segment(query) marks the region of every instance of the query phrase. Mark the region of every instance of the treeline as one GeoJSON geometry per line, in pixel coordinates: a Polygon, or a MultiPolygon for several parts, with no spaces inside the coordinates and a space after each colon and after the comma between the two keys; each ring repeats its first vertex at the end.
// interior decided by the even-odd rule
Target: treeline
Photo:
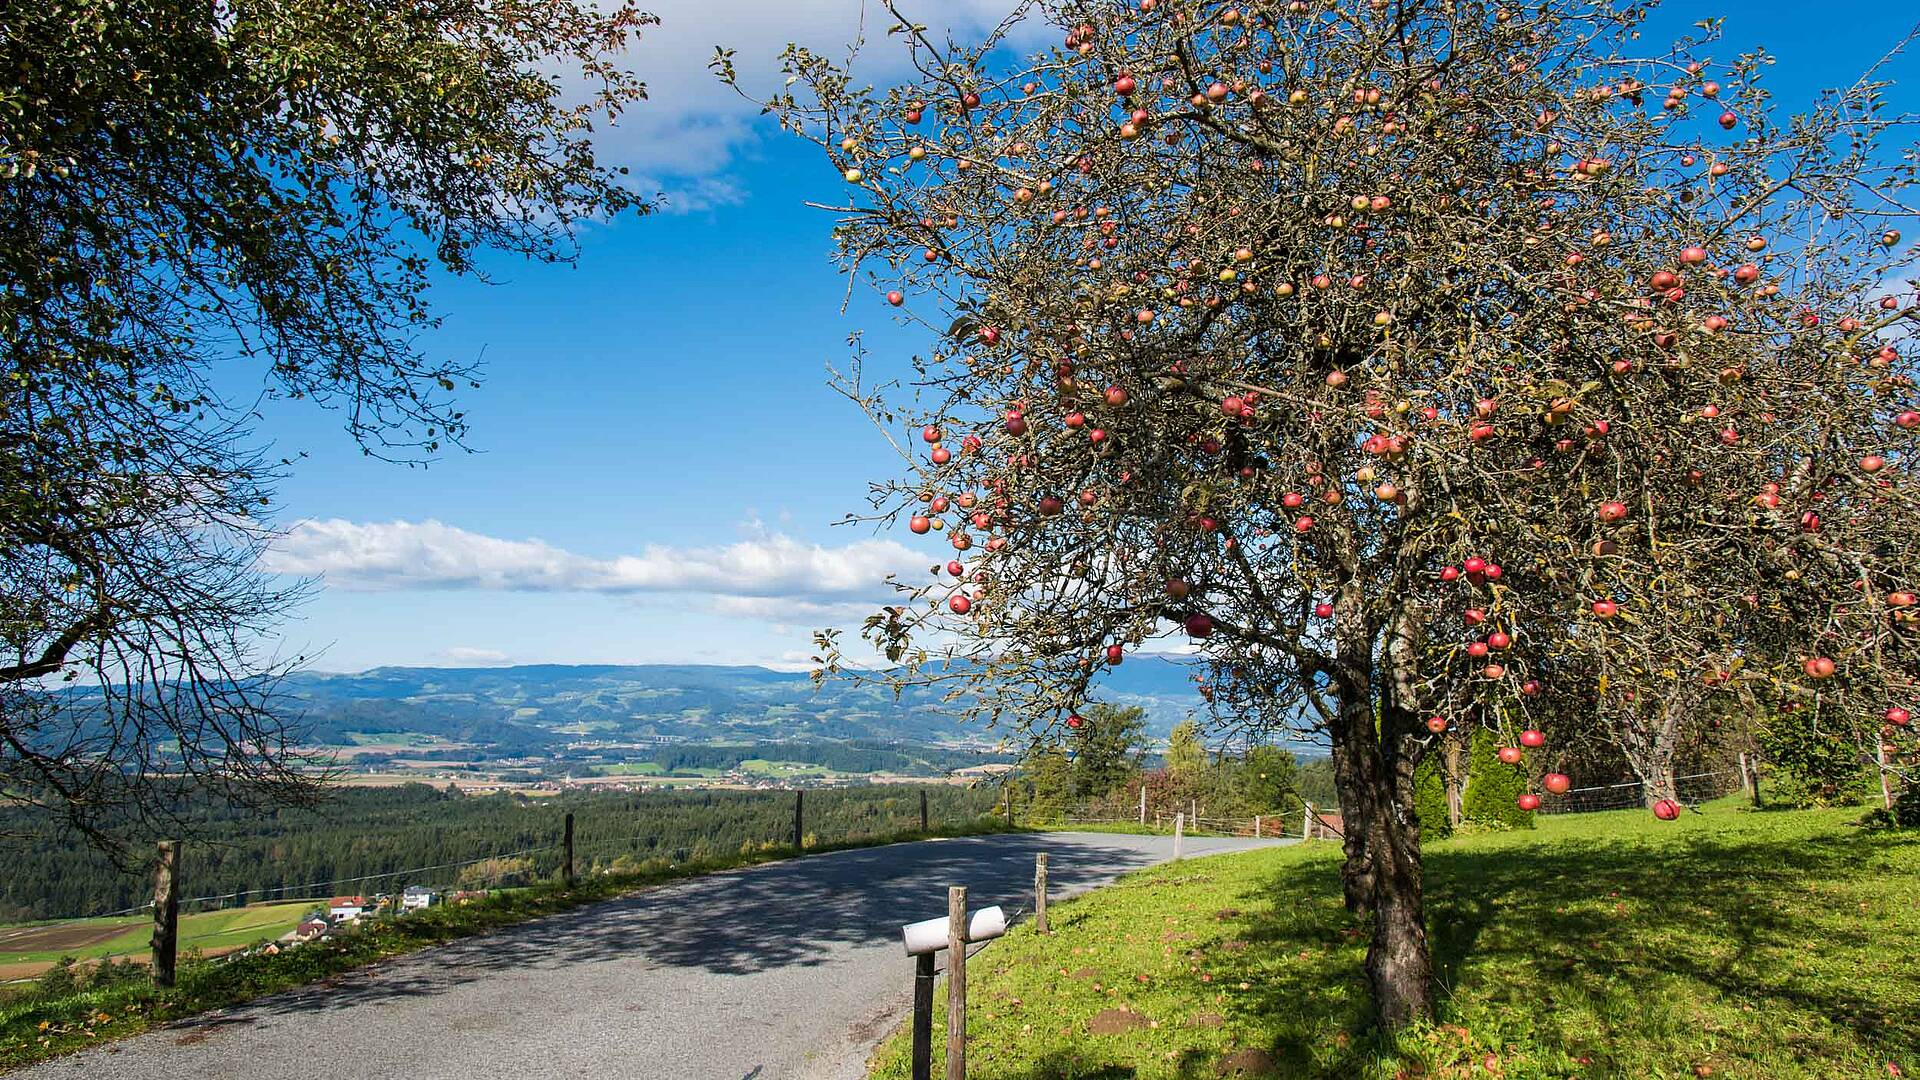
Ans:
{"type": "Polygon", "coordinates": [[[1066,728],[1030,746],[1010,784],[1017,811],[1032,823],[1068,822],[1079,819],[1126,820],[1140,814],[1143,801],[1148,819],[1171,820],[1176,813],[1196,814],[1203,819],[1237,821],[1258,815],[1297,820],[1308,801],[1325,810],[1335,806],[1330,762],[1322,759],[1301,763],[1290,751],[1270,745],[1251,745],[1234,752],[1207,750],[1197,723],[1186,721],[1172,731],[1166,751],[1156,765],[1149,759],[1144,715],[1140,709],[1094,704],[1071,720],[1066,728]]]}
{"type": "Polygon", "coordinates": [[[922,775],[943,774],[957,768],[1010,760],[1005,756],[918,746],[907,749],[866,741],[844,742],[764,742],[743,746],[686,745],[662,747],[650,759],[669,772],[690,769],[733,769],[746,760],[794,761],[818,765],[829,771],[852,773],[885,772],[922,775]]]}
{"type": "MultiPolygon", "coordinates": [[[[246,892],[248,901],[399,889],[411,883],[444,887],[476,883],[474,873],[448,868],[380,880],[351,880],[496,856],[513,856],[503,868],[518,876],[541,876],[558,871],[563,814],[576,814],[576,857],[582,868],[658,860],[679,862],[792,840],[794,801],[792,792],[703,791],[527,797],[509,794],[468,796],[420,785],[393,788],[345,788],[321,808],[246,810],[203,804],[186,809],[181,889],[189,897],[246,892]]],[[[150,898],[151,883],[144,865],[122,868],[74,840],[13,836],[32,823],[15,811],[0,820],[0,922],[72,917],[136,907],[150,898]]],[[[815,790],[806,792],[804,828],[808,842],[823,844],[917,828],[920,791],[927,791],[933,824],[969,822],[995,805],[997,789],[930,785],[815,790]]]]}
{"type": "MultiPolygon", "coordinates": [[[[1012,761],[1012,756],[926,746],[903,746],[863,740],[846,741],[758,742],[742,745],[681,744],[662,747],[645,756],[622,750],[622,761],[654,763],[668,773],[690,770],[730,770],[749,760],[794,761],[817,765],[824,771],[858,774],[883,773],[936,777],[967,766],[1012,761]]],[[[375,768],[397,760],[461,763],[473,761],[474,751],[423,748],[419,750],[357,754],[352,762],[357,769],[375,768]]],[[[562,776],[581,767],[575,759],[560,759],[529,771],[536,775],[562,776]]]]}

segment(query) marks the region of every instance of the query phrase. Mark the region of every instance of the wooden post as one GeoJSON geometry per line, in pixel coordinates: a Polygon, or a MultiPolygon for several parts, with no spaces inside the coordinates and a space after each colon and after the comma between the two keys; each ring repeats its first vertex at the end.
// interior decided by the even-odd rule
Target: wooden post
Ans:
{"type": "Polygon", "coordinates": [[[1157,831],[1161,826],[1161,813],[1156,810],[1154,817],[1153,828],[1157,831]]]}
{"type": "Polygon", "coordinates": [[[968,922],[967,907],[967,888],[963,886],[949,886],[948,962],[947,966],[948,1012],[946,1067],[946,1080],[966,1080],[966,946],[968,922]]]}
{"type": "Polygon", "coordinates": [[[1262,815],[1255,815],[1253,825],[1253,835],[1255,839],[1261,838],[1262,828],[1262,815]]]}
{"type": "Polygon", "coordinates": [[[1887,744],[1885,739],[1876,734],[1876,738],[1878,742],[1877,761],[1880,783],[1882,790],[1884,809],[1891,811],[1893,807],[1893,797],[1889,777],[1890,770],[1888,765],[1887,744]]]}
{"type": "Polygon", "coordinates": [[[913,1002],[911,1072],[912,1080],[931,1080],[931,1057],[932,1011],[935,976],[936,953],[930,951],[917,955],[913,1002]]]}
{"type": "Polygon", "coordinates": [[[1181,859],[1185,824],[1185,813],[1176,813],[1174,829],[1173,860],[1177,861],[1181,859]]]}
{"type": "Polygon", "coordinates": [[[1036,853],[1035,884],[1035,919],[1037,932],[1044,935],[1050,933],[1047,914],[1048,894],[1048,854],[1044,852],[1036,853]]]}
{"type": "Polygon", "coordinates": [[[1009,826],[1013,821],[1012,792],[1012,787],[1010,782],[1003,784],[1003,811],[1005,820],[1009,826]]]}
{"type": "Polygon", "coordinates": [[[180,846],[178,840],[159,841],[153,905],[154,928],[151,939],[151,978],[156,987],[174,987],[176,979],[178,913],[179,903],[177,883],[179,868],[180,846]]]}
{"type": "Polygon", "coordinates": [[[1310,804],[1305,804],[1303,811],[1303,834],[1302,839],[1307,840],[1312,838],[1312,832],[1313,812],[1310,804]]]}
{"type": "Polygon", "coordinates": [[[563,845],[564,851],[563,874],[563,884],[570,889],[575,883],[574,836],[574,814],[568,811],[564,818],[564,826],[563,845]]]}
{"type": "Polygon", "coordinates": [[[928,795],[926,790],[923,786],[919,793],[920,831],[924,834],[930,831],[928,801],[928,795]]]}
{"type": "Polygon", "coordinates": [[[1193,823],[1197,829],[1199,818],[1197,810],[1197,799],[1191,799],[1188,815],[1188,821],[1193,823]]]}
{"type": "Polygon", "coordinates": [[[1139,821],[1143,826],[1146,822],[1147,806],[1147,789],[1146,784],[1143,779],[1141,786],[1139,796],[1139,821]]]}
{"type": "Polygon", "coordinates": [[[796,852],[803,850],[802,843],[804,834],[803,827],[804,789],[797,789],[794,812],[793,836],[792,843],[796,852]]]}

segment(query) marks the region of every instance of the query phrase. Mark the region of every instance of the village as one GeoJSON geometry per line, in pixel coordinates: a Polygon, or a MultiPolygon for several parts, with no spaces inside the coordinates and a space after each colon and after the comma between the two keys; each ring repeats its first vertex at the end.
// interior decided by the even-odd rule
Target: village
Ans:
{"type": "Polygon", "coordinates": [[[242,951],[238,955],[275,955],[289,948],[331,938],[355,930],[372,921],[409,915],[440,905],[462,905],[485,899],[490,890],[457,890],[444,892],[425,885],[409,885],[398,893],[337,896],[315,906],[313,912],[276,940],[242,951]]]}

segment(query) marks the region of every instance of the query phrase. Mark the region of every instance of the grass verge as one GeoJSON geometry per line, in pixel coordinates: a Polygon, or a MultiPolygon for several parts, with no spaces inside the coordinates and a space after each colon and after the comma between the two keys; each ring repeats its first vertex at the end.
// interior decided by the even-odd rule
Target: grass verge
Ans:
{"type": "MultiPolygon", "coordinates": [[[[1291,1077],[1736,1078],[1894,1077],[1920,1073],[1920,834],[1861,830],[1858,810],[1752,812],[1721,804],[1666,825],[1641,812],[1543,817],[1537,831],[1465,836],[1428,847],[1429,917],[1441,991],[1438,1022],[1390,1039],[1372,1029],[1363,977],[1364,929],[1340,904],[1337,844],[1315,844],[1166,865],[1052,909],[1053,936],[1041,938],[1022,926],[977,956],[970,972],[970,1076],[976,1080],[1195,1078],[1245,1074],[1291,1077]]],[[[907,1041],[901,1032],[875,1055],[876,1078],[908,1077],[907,1041]]]]}
{"type": "MultiPolygon", "coordinates": [[[[176,986],[164,990],[154,986],[143,969],[122,968],[106,983],[48,995],[31,990],[0,997],[0,1072],[143,1031],[213,1009],[224,1008],[396,956],[681,879],[794,857],[791,846],[677,865],[657,871],[581,878],[571,890],[553,882],[495,893],[484,900],[381,920],[331,939],[284,950],[275,955],[256,954],[220,960],[200,960],[183,955],[176,986]]],[[[985,818],[929,833],[911,832],[857,838],[808,847],[806,855],[929,838],[1011,832],[1001,820],[985,818]]]]}

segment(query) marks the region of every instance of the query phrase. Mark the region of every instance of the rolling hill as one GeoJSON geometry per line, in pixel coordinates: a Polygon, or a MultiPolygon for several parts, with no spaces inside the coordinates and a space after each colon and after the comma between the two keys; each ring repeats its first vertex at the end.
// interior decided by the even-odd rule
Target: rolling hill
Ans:
{"type": "MultiPolygon", "coordinates": [[[[291,676],[282,688],[315,744],[344,745],[410,737],[484,747],[494,756],[540,752],[583,741],[877,740],[922,743],[964,739],[993,741],[998,734],[959,721],[943,709],[936,692],[911,691],[897,698],[885,688],[834,683],[816,688],[807,674],[744,666],[660,665],[532,665],[496,668],[383,667],[352,674],[304,672],[291,676]]],[[[1105,674],[1100,699],[1145,707],[1153,733],[1163,735],[1200,702],[1183,663],[1162,657],[1140,656],[1105,674]]]]}

